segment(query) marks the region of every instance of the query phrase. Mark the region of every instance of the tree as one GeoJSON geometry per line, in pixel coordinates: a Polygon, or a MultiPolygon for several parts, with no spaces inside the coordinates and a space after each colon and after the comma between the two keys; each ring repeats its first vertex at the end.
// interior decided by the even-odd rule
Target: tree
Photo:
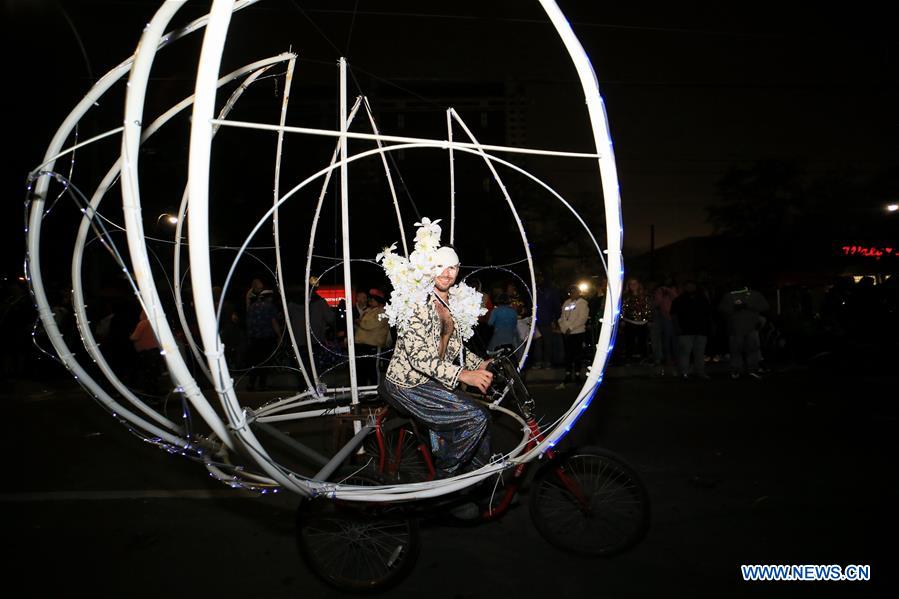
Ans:
{"type": "Polygon", "coordinates": [[[778,161],[762,161],[747,167],[732,167],[717,184],[720,203],[707,208],[709,218],[717,232],[745,240],[769,239],[783,240],[792,236],[805,207],[805,196],[799,170],[794,164],[778,161]]]}

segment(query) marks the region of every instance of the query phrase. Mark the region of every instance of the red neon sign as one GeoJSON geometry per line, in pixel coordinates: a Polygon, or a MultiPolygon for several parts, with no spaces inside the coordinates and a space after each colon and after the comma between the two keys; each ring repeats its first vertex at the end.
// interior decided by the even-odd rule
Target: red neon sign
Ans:
{"type": "MultiPolygon", "coordinates": [[[[341,299],[346,299],[344,286],[332,285],[334,286],[320,286],[316,288],[316,292],[332,307],[336,307],[341,299]]],[[[350,300],[345,303],[349,304],[350,300]]]]}
{"type": "Polygon", "coordinates": [[[859,256],[879,260],[885,256],[889,257],[894,256],[899,256],[899,248],[884,245],[880,246],[860,245],[845,245],[840,248],[842,255],[847,256],[859,256]]]}

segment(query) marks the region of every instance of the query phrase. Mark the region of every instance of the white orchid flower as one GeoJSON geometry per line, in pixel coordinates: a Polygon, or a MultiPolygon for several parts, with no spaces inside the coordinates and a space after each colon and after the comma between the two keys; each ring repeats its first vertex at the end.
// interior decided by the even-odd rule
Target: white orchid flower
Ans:
{"type": "Polygon", "coordinates": [[[423,217],[421,221],[414,223],[415,227],[427,227],[433,225],[437,225],[442,219],[438,219],[432,222],[428,217],[423,217]]]}
{"type": "Polygon", "coordinates": [[[381,253],[377,254],[376,258],[375,258],[378,263],[384,258],[394,254],[397,247],[396,241],[391,246],[385,247],[381,253]]]}

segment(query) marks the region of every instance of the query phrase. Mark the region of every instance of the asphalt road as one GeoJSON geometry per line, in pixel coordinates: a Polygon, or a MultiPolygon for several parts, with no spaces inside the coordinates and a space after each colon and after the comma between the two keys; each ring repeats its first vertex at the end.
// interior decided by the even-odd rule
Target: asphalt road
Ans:
{"type": "MultiPolygon", "coordinates": [[[[636,377],[607,379],[594,402],[568,438],[569,443],[601,445],[622,455],[641,472],[652,496],[653,522],[646,540],[628,553],[606,561],[573,558],[547,545],[531,524],[525,501],[500,521],[468,529],[429,525],[423,529],[423,548],[414,572],[388,596],[431,597],[616,597],[784,595],[893,596],[897,580],[892,561],[895,536],[897,377],[798,370],[770,375],[762,382],[718,377],[706,383],[636,377]],[[741,581],[740,564],[870,564],[871,582],[763,583],[741,581]]],[[[339,597],[307,572],[295,549],[293,522],[297,499],[287,495],[250,497],[211,480],[201,465],[167,454],[135,438],[84,395],[64,382],[12,384],[4,396],[6,473],[0,498],[6,553],[2,563],[7,597],[115,596],[120,597],[339,597]]],[[[557,391],[550,385],[532,385],[532,393],[548,410],[570,401],[573,390],[557,391]]]]}

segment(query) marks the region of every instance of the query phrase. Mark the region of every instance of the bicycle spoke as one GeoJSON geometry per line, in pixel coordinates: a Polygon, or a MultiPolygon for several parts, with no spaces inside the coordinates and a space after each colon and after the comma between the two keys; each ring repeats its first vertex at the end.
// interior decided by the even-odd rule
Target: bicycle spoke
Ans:
{"type": "Polygon", "coordinates": [[[532,513],[540,530],[550,541],[563,548],[594,555],[609,555],[626,548],[639,540],[646,523],[645,496],[638,480],[613,458],[600,454],[582,453],[565,457],[538,478],[536,487],[532,489],[532,513]]]}

